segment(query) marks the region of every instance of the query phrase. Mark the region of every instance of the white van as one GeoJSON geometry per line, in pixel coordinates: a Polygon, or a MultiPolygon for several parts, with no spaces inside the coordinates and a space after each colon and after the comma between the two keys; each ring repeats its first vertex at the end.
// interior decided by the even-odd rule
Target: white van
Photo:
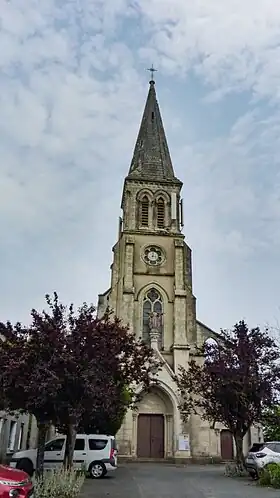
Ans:
{"type": "MultiPolygon", "coordinates": [[[[90,435],[78,434],[76,437],[73,462],[73,467],[77,469],[85,468],[92,478],[101,478],[109,471],[114,471],[117,467],[117,457],[116,442],[114,436],[102,435],[90,435]]],[[[60,468],[63,464],[66,441],[66,436],[61,435],[46,443],[45,447],[44,462],[44,469],[49,470],[60,468]]],[[[36,467],[37,448],[21,451],[14,453],[10,463],[10,467],[20,469],[32,475],[36,467]]]]}

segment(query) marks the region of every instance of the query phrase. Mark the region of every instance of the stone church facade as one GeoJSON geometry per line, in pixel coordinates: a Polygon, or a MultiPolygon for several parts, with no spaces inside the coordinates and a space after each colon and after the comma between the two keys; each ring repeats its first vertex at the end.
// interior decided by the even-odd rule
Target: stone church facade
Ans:
{"type": "MultiPolygon", "coordinates": [[[[178,408],[179,400],[174,377],[180,365],[187,368],[190,359],[195,357],[195,348],[216,333],[196,319],[196,300],[192,290],[192,254],[183,234],[183,213],[181,196],[182,182],[175,176],[155,90],[155,81],[149,83],[149,91],[128,175],[125,179],[121,204],[123,216],[120,220],[119,237],[113,249],[113,262],[111,266],[111,284],[109,290],[99,295],[98,316],[102,316],[108,306],[140,337],[152,346],[163,362],[157,385],[143,397],[136,411],[129,411],[117,436],[120,457],[149,459],[231,459],[234,451],[231,435],[221,425],[213,429],[197,415],[192,415],[187,423],[183,423],[178,408]]],[[[244,448],[245,452],[250,444],[259,440],[261,436],[258,428],[253,428],[247,436],[244,448]]]]}

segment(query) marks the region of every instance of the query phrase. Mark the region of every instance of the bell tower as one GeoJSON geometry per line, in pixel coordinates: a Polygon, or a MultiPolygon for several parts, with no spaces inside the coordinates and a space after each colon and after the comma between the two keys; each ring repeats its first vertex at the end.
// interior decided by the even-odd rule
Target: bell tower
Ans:
{"type": "Polygon", "coordinates": [[[180,193],[183,183],[175,177],[158,103],[156,97],[155,82],[151,79],[147,99],[132,159],[128,175],[125,180],[121,207],[123,211],[123,231],[136,231],[161,234],[168,233],[179,234],[182,224],[180,204],[180,193]]]}
{"type": "Polygon", "coordinates": [[[129,170],[124,182],[121,206],[122,210],[117,241],[113,248],[113,262],[111,266],[111,286],[104,294],[99,295],[98,313],[101,317],[108,306],[119,318],[133,330],[137,337],[141,338],[153,348],[162,361],[163,366],[158,375],[158,381],[138,404],[135,410],[128,410],[117,436],[120,455],[152,459],[165,458],[188,459],[192,456],[199,459],[207,456],[220,457],[220,434],[210,428],[209,423],[196,414],[191,414],[187,422],[183,421],[178,407],[180,403],[178,390],[174,377],[180,366],[188,368],[190,356],[196,358],[196,345],[202,345],[207,338],[215,336],[215,332],[196,319],[196,301],[192,289],[192,255],[183,233],[183,209],[181,196],[182,182],[175,176],[159,106],[152,72],[147,98],[129,170]]]}
{"type": "Polygon", "coordinates": [[[148,94],[129,171],[124,183],[121,205],[123,215],[120,221],[119,238],[113,249],[113,259],[110,289],[104,294],[99,296],[98,313],[102,314],[108,305],[136,334],[154,347],[157,347],[171,368],[176,371],[179,364],[187,364],[189,347],[196,342],[196,322],[195,299],[192,293],[191,251],[185,242],[182,231],[183,223],[183,209],[181,197],[182,182],[175,176],[155,89],[155,82],[153,77],[149,83],[148,94]],[[153,316],[153,324],[157,323],[157,327],[151,325],[152,321],[153,316]]]}

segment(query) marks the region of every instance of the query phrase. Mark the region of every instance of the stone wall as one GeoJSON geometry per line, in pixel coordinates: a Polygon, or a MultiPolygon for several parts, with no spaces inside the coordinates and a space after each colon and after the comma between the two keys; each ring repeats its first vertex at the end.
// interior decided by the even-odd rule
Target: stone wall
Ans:
{"type": "Polygon", "coordinates": [[[35,417],[28,414],[10,415],[3,411],[0,414],[0,458],[1,462],[5,463],[9,462],[12,454],[17,451],[36,447],[37,439],[37,425],[35,417]]]}

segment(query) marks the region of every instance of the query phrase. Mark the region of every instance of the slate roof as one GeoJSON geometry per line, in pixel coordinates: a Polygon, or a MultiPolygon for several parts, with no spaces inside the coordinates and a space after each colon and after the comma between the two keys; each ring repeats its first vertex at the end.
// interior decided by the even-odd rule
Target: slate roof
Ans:
{"type": "Polygon", "coordinates": [[[139,132],[137,139],[129,172],[128,178],[159,181],[159,180],[180,182],[175,176],[164,129],[155,89],[155,81],[151,80],[149,84],[149,90],[139,132]]]}

